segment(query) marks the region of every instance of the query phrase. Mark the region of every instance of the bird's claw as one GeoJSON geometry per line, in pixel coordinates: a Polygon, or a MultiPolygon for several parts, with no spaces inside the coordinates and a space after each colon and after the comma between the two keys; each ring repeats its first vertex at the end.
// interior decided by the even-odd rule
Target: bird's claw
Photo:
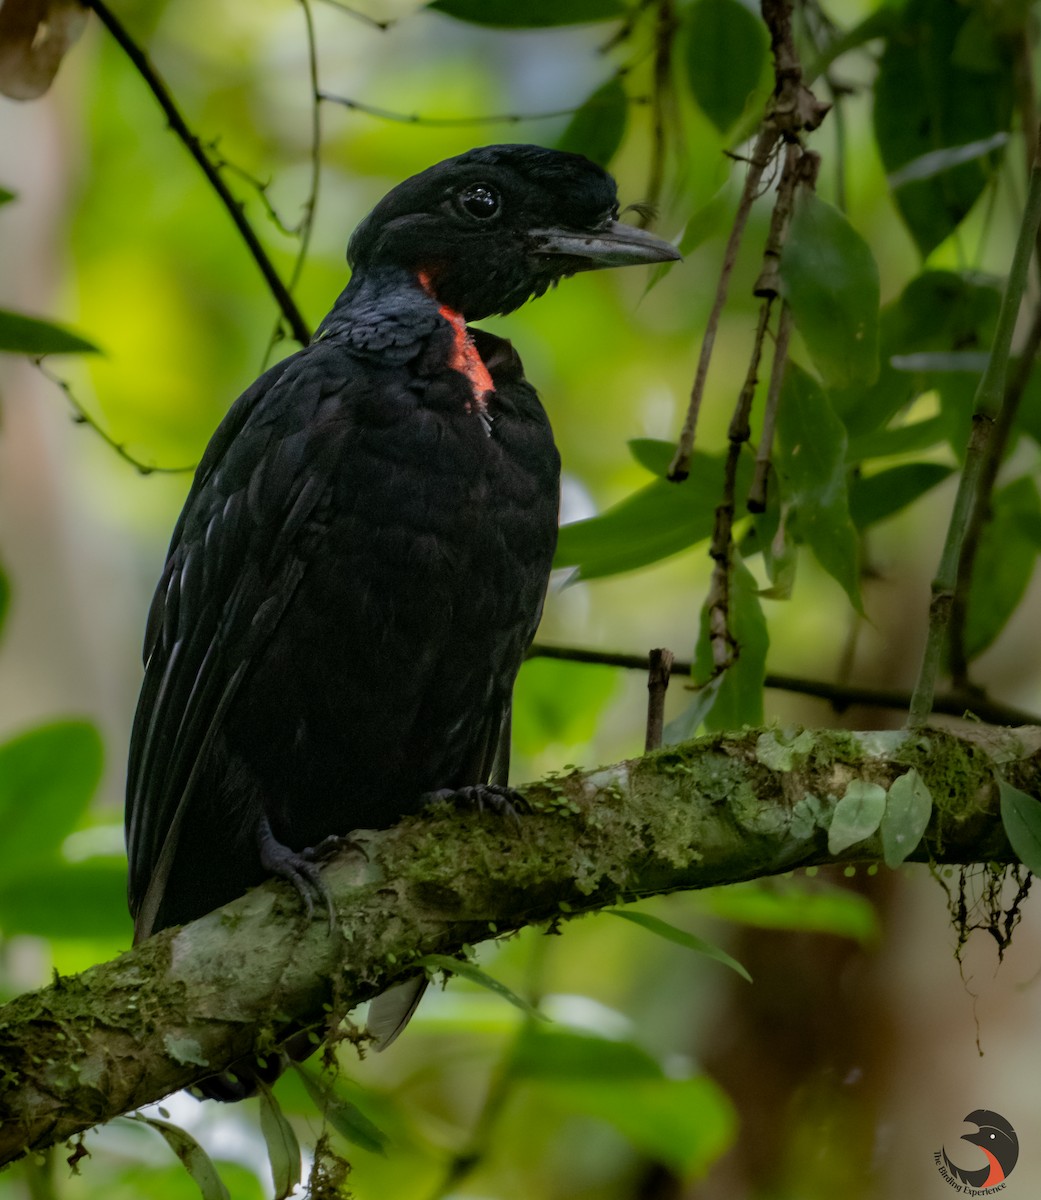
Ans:
{"type": "Polygon", "coordinates": [[[511,787],[495,784],[475,784],[456,789],[441,789],[425,794],[422,799],[424,805],[433,801],[442,801],[461,807],[475,808],[479,813],[490,812],[505,819],[516,829],[520,828],[519,813],[530,811],[530,805],[521,793],[511,787]]]}
{"type": "Polygon", "coordinates": [[[308,922],[313,919],[316,901],[320,901],[326,908],[330,932],[336,932],[337,916],[332,897],[315,863],[329,857],[338,847],[328,844],[344,840],[329,836],[315,847],[310,847],[300,852],[294,851],[277,840],[266,818],[261,821],[258,837],[260,860],[265,870],[289,882],[301,898],[308,922]]]}

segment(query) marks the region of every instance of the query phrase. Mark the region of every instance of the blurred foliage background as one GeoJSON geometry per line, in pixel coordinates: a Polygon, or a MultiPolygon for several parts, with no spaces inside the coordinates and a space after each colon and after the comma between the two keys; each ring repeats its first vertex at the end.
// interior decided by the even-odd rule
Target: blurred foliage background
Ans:
{"type": "MultiPolygon", "coordinates": [[[[992,1107],[1016,1126],[1022,1151],[1008,1194],[1041,1184],[1039,926],[1031,905],[1000,970],[988,938],[971,939],[960,967],[943,887],[923,867],[762,883],[661,899],[643,907],[727,947],[753,974],[752,986],[719,965],[607,916],[481,948],[480,963],[554,1018],[545,1029],[462,978],[427,999],[405,1037],[383,1056],[345,1057],[332,1142],[353,1164],[347,1186],[357,1198],[471,1196],[514,1198],[946,1196],[932,1153],[958,1143],[965,1112],[992,1107]]],[[[0,612],[0,995],[7,997],[120,952],[128,943],[120,799],[145,612],[193,465],[229,403],[269,361],[292,350],[253,260],[121,49],[94,18],[46,97],[33,104],[0,101],[0,185],[14,196],[0,208],[0,307],[62,320],[102,351],[46,361],[98,429],[74,422],[63,390],[24,356],[0,355],[0,612]]],[[[294,296],[313,327],[344,283],[347,234],[390,185],[441,158],[490,141],[557,143],[610,162],[624,203],[654,198],[659,232],[680,237],[687,259],[649,288],[646,271],[582,276],[489,328],[513,339],[550,412],[564,461],[563,522],[587,519],[640,492],[680,425],[754,126],[772,86],[765,27],[739,0],[503,2],[364,0],[355,5],[285,0],[121,0],[117,15],[157,66],[196,135],[223,169],[284,278],[292,276],[315,165],[312,122],[320,122],[318,206],[294,296]],[[313,20],[320,90],[333,98],[314,106],[306,21],[313,20]]],[[[854,514],[863,617],[833,574],[802,548],[790,600],[766,599],[770,670],[817,681],[908,688],[915,678],[936,560],[976,382],[1026,190],[1023,127],[1031,128],[1037,16],[1026,0],[826,0],[796,10],[797,45],[834,109],[809,144],[824,156],[817,194],[844,213],[877,262],[883,360],[877,383],[827,394],[857,452],[847,482],[882,477],[854,514]]],[[[1005,703],[1041,713],[1035,568],[1041,510],[1036,485],[1041,394],[1029,389],[1002,478],[975,606],[972,681],[1005,703]]],[[[559,645],[643,653],[654,645],[692,656],[711,566],[704,541],[656,561],[593,569],[620,544],[587,525],[586,582],[561,569],[539,638],[559,645]]],[[[514,780],[637,754],[643,748],[644,677],[607,667],[535,659],[523,668],[516,702],[514,780]]],[[[151,1128],[118,1121],[86,1138],[91,1154],[72,1175],[58,1152],[0,1175],[0,1197],[192,1197],[199,1188],[151,1128]]],[[[769,203],[754,207],[709,377],[697,448],[719,454],[748,353],[769,203]]],[[[273,1194],[255,1101],[228,1109],[178,1096],[166,1108],[207,1149],[233,1197],[273,1194]]],[[[901,713],[768,690],[764,715],[781,725],[899,725],[901,713]]],[[[299,1077],[276,1089],[308,1152],[323,1127],[299,1077]]],[[[676,512],[639,511],[652,542],[676,512]]],[[[675,684],[667,715],[680,718],[692,697],[675,684]]],[[[817,355],[797,333],[795,358],[819,372],[817,355]]],[[[756,585],[786,591],[756,559],[756,585]]]]}

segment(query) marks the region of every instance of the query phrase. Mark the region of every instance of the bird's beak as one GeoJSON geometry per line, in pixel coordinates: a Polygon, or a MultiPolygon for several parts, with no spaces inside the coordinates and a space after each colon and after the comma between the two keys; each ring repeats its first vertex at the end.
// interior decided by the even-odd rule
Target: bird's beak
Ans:
{"type": "Polygon", "coordinates": [[[603,228],[594,232],[583,232],[558,228],[550,228],[532,231],[530,235],[532,253],[567,257],[577,261],[573,269],[577,271],[680,260],[682,256],[673,244],[642,229],[612,220],[603,228]]]}

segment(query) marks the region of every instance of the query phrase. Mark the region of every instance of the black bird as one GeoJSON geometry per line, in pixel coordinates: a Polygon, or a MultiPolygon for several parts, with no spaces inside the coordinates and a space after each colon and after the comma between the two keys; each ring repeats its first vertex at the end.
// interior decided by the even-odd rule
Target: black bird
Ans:
{"type": "Polygon", "coordinates": [[[310,906],[321,890],[310,848],[358,828],[386,828],[439,792],[470,789],[471,799],[490,798],[506,781],[505,745],[514,679],[538,624],[556,540],[559,460],[547,417],[510,343],[465,323],[515,308],[580,270],[677,259],[671,244],[619,221],[614,180],[582,156],[525,145],[495,145],[432,166],[393,189],[358,226],[347,247],[352,277],[309,345],[266,371],[230,408],[204,455],[174,533],[146,626],[144,681],[131,738],[126,816],[130,904],[137,942],[159,929],[195,919],[276,873],[292,881],[310,906]]]}

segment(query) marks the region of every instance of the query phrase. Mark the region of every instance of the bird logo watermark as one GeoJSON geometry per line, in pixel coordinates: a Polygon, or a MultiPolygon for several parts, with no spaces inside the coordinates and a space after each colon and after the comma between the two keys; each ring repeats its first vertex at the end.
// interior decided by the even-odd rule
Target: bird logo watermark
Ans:
{"type": "Polygon", "coordinates": [[[970,1196],[989,1194],[1003,1189],[1018,1160],[1019,1144],[1015,1131],[1007,1119],[990,1110],[978,1109],[968,1114],[963,1120],[978,1127],[973,1131],[961,1135],[962,1139],[979,1148],[987,1160],[985,1165],[978,1167],[962,1167],[955,1164],[944,1147],[933,1153],[934,1161],[941,1176],[957,1192],[970,1196]]]}

